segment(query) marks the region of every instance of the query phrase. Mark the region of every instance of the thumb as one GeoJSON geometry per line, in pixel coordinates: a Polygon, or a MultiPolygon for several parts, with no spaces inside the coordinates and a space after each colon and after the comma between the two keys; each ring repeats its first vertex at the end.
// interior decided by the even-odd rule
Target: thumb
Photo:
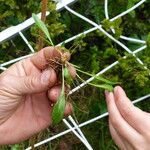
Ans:
{"type": "Polygon", "coordinates": [[[37,75],[36,73],[36,75],[32,75],[25,77],[20,78],[19,86],[18,91],[20,91],[21,94],[33,94],[42,92],[46,91],[49,87],[51,87],[55,84],[57,79],[55,71],[52,69],[48,69],[37,75]]]}

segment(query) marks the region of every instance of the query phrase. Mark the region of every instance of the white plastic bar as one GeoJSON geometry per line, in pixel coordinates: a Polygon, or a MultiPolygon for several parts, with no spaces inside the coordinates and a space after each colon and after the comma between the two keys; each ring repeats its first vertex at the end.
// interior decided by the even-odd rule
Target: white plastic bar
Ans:
{"type": "MultiPolygon", "coordinates": [[[[95,27],[93,28],[92,28],[88,30],[73,37],[65,41],[64,42],[67,43],[79,37],[83,34],[87,34],[91,32],[96,30],[97,29],[99,28],[95,27]]],[[[128,38],[124,36],[122,36],[122,38],[127,39],[131,41],[142,43],[145,44],[143,43],[147,43],[145,41],[132,38],[128,38]]],[[[9,64],[8,65],[15,62],[24,58],[25,58],[27,57],[22,57],[14,60],[12,60],[1,65],[0,66],[5,66],[5,64],[9,64]]],[[[59,44],[57,45],[61,45],[63,42],[59,44]]],[[[27,20],[24,22],[29,22],[27,20]]],[[[100,25],[99,25],[100,27],[102,26],[100,25]]]]}
{"type": "MultiPolygon", "coordinates": [[[[94,80],[94,77],[92,77],[90,78],[81,84],[70,91],[69,94],[70,95],[77,91],[81,88],[88,84],[90,82],[94,80]]],[[[117,61],[113,63],[101,71],[94,76],[98,76],[104,73],[112,68],[118,64],[120,63],[117,61]]]]}
{"type": "Polygon", "coordinates": [[[133,54],[134,54],[138,53],[144,49],[148,48],[147,47],[146,45],[142,47],[141,47],[133,52],[133,54]]]}
{"type": "MultiPolygon", "coordinates": [[[[146,44],[146,41],[141,40],[133,38],[131,38],[124,36],[121,35],[120,37],[121,39],[133,42],[144,44],[146,44]]],[[[105,14],[106,19],[109,19],[108,6],[108,0],[105,0],[104,4],[105,14]]],[[[111,29],[114,34],[115,34],[115,31],[112,27],[111,29]]],[[[129,11],[128,9],[127,11],[129,11]]],[[[132,10],[131,9],[131,11],[132,11],[132,10]]]]}
{"type": "MultiPolygon", "coordinates": [[[[61,43],[58,45],[62,45],[63,43],[67,43],[79,37],[83,34],[85,34],[85,35],[98,29],[97,27],[94,27],[86,31],[84,31],[84,32],[72,37],[61,43]]],[[[125,40],[128,40],[132,42],[135,42],[145,44],[146,42],[146,41],[133,38],[129,38],[124,36],[119,37],[125,40]]],[[[105,15],[107,19],[109,19],[108,10],[108,0],[105,0],[105,6],[104,4],[105,8],[105,15]]],[[[126,11],[126,12],[130,12],[135,9],[142,4],[144,2],[140,3],[139,3],[134,6],[126,11]],[[137,7],[135,7],[136,5],[137,7]]],[[[61,5],[67,4],[63,2],[63,4],[61,5]]],[[[101,25],[98,26],[103,27],[101,25]]],[[[126,14],[125,12],[124,15],[126,14]]],[[[120,15],[122,16],[121,13],[120,15]]]]}
{"type": "MultiPolygon", "coordinates": [[[[67,6],[64,6],[68,11],[80,18],[87,22],[96,27],[108,37],[119,45],[127,51],[128,53],[133,54],[133,52],[127,47],[122,43],[121,42],[117,40],[112,36],[108,33],[101,27],[97,24],[89,19],[85,17],[71,9],[67,6]]],[[[144,69],[148,69],[145,65],[144,67],[144,63],[138,58],[137,57],[135,54],[133,55],[140,64],[143,65],[144,69]]]]}
{"type": "Polygon", "coordinates": [[[136,59],[139,63],[144,66],[144,70],[145,69],[149,69],[145,66],[144,65],[144,64],[138,57],[137,58],[134,53],[133,56],[135,56],[136,58],[136,59]]]}
{"type": "MultiPolygon", "coordinates": [[[[63,43],[67,43],[72,41],[78,38],[83,35],[85,35],[94,31],[98,29],[97,27],[94,27],[90,29],[76,35],[58,44],[60,47],[63,43]]],[[[146,41],[133,38],[129,37],[128,37],[123,36],[119,37],[125,40],[127,40],[133,42],[144,44],[146,43],[146,41]]],[[[100,27],[102,26],[100,25],[99,25],[100,27]]]]}
{"type": "MultiPolygon", "coordinates": [[[[111,20],[112,22],[121,17],[129,13],[144,3],[146,0],[141,0],[141,1],[129,9],[122,13],[118,15],[111,19],[110,18],[110,22],[111,20]]],[[[139,43],[145,44],[146,42],[141,40],[130,38],[124,36],[120,36],[120,38],[126,40],[139,43]]],[[[105,10],[105,15],[106,19],[109,19],[108,8],[108,0],[105,0],[105,6],[104,4],[105,10]]],[[[113,28],[111,29],[114,34],[115,32],[115,31],[113,28]]]]}
{"type": "Polygon", "coordinates": [[[103,33],[108,37],[119,45],[127,51],[128,53],[132,53],[130,49],[128,48],[123,44],[119,41],[114,38],[113,36],[108,33],[100,26],[94,22],[87,18],[76,12],[67,6],[64,6],[68,11],[78,17],[87,22],[95,27],[96,27],[103,33]]]}
{"type": "Polygon", "coordinates": [[[60,46],[64,43],[68,43],[78,38],[83,35],[85,35],[94,31],[98,29],[95,27],[93,28],[92,28],[88,30],[74,36],[58,44],[60,46]]]}
{"type": "MultiPolygon", "coordinates": [[[[105,15],[106,19],[109,19],[108,6],[108,0],[105,0],[104,4],[105,2],[104,6],[105,12],[105,15]]],[[[115,31],[114,28],[111,27],[112,34],[113,32],[115,35],[115,31]]]]}
{"type": "Polygon", "coordinates": [[[92,148],[87,140],[84,135],[80,128],[79,128],[77,124],[74,120],[71,115],[69,116],[68,117],[68,118],[72,123],[74,125],[78,132],[84,140],[88,143],[91,148],[92,148]]]}
{"type": "MultiPolygon", "coordinates": [[[[94,27],[95,28],[92,28],[88,30],[73,37],[68,39],[68,40],[65,41],[57,45],[59,46],[63,44],[63,43],[67,43],[70,42],[75,39],[79,37],[83,34],[87,34],[91,32],[96,30],[98,28],[94,27]]],[[[33,55],[34,54],[29,54],[31,55],[28,55],[21,57],[18,58],[4,63],[0,65],[0,66],[4,66],[14,63],[18,61],[29,57],[33,55]]],[[[135,51],[139,51],[143,50],[144,47],[144,50],[147,46],[146,45],[142,47],[133,52],[134,53],[138,53],[135,51]]],[[[139,42],[144,43],[145,43],[145,41],[139,40],[139,42]]],[[[135,41],[137,40],[132,38],[132,42],[134,40],[135,41]]],[[[0,68],[2,70],[4,70],[4,68],[0,68]]]]}
{"type": "MultiPolygon", "coordinates": [[[[63,43],[67,43],[70,42],[79,37],[83,34],[87,34],[95,30],[95,28],[93,28],[77,35],[72,37],[73,38],[70,38],[63,42],[58,44],[57,46],[61,46],[63,43]]],[[[16,62],[22,59],[27,58],[33,55],[34,54],[29,54],[31,55],[28,55],[21,57],[18,58],[4,63],[2,64],[0,64],[0,66],[5,66],[16,62]]],[[[1,70],[3,70],[2,68],[1,70]]],[[[97,28],[96,27],[96,29],[97,29],[97,28]]]]}
{"type": "Polygon", "coordinates": [[[69,5],[76,2],[77,0],[58,0],[59,2],[57,5],[56,10],[59,11],[63,9],[64,8],[63,1],[65,1],[66,4],[69,5]]]}
{"type": "Polygon", "coordinates": [[[63,121],[70,130],[79,138],[82,143],[86,146],[88,150],[92,150],[94,149],[90,146],[89,145],[79,134],[75,131],[75,127],[72,127],[64,118],[63,121]]]}
{"type": "MultiPolygon", "coordinates": [[[[108,8],[108,0],[105,0],[104,5],[105,15],[106,19],[109,19],[108,8]]],[[[115,31],[112,27],[111,29],[114,34],[115,32],[115,31]]]]}
{"type": "MultiPolygon", "coordinates": [[[[14,26],[10,27],[5,30],[1,32],[0,33],[0,43],[11,37],[15,35],[21,31],[22,31],[27,28],[34,24],[34,20],[32,17],[28,19],[22,23],[16,26],[14,26]]],[[[38,17],[40,18],[41,17],[41,13],[37,14],[38,17]]],[[[46,15],[49,15],[49,12],[46,12],[46,15]]]]}
{"type": "MultiPolygon", "coordinates": [[[[94,77],[92,77],[90,78],[81,84],[70,91],[69,94],[70,95],[77,91],[81,88],[88,84],[90,82],[94,80],[94,77]]],[[[112,68],[118,64],[119,64],[119,61],[117,61],[113,63],[107,67],[96,74],[95,76],[98,76],[104,73],[112,68]]],[[[144,46],[134,51],[133,54],[135,54],[145,49],[146,48],[148,47],[146,46],[144,46]]],[[[124,58],[126,58],[125,56],[124,58]]]]}
{"type": "MultiPolygon", "coordinates": [[[[70,38],[61,43],[60,43],[56,46],[60,46],[64,43],[66,43],[70,42],[75,39],[79,37],[84,34],[86,35],[87,34],[91,32],[96,30],[98,28],[95,27],[93,28],[92,28],[84,32],[70,38]]],[[[29,54],[31,55],[28,55],[15,59],[4,63],[0,65],[1,66],[5,66],[16,62],[22,59],[27,58],[33,55],[34,54],[29,54]]],[[[143,43],[143,44],[147,42],[140,40],[139,39],[139,43],[143,43]]],[[[136,50],[140,51],[143,50],[143,47],[142,47],[136,50]]],[[[131,38],[131,41],[137,41],[137,39],[135,39],[131,38]]],[[[133,53],[138,53],[134,51],[133,53]]],[[[147,47],[145,46],[144,46],[145,48],[147,47]]],[[[2,68],[1,70],[3,70],[2,68]]]]}
{"type": "Polygon", "coordinates": [[[137,39],[124,36],[120,36],[121,39],[133,42],[137,43],[146,44],[146,41],[137,39]]]}
{"type": "Polygon", "coordinates": [[[26,55],[15,59],[9,61],[2,64],[0,64],[0,67],[6,66],[21,60],[32,56],[34,54],[28,54],[30,55],[26,55]]]}
{"type": "Polygon", "coordinates": [[[0,67],[0,70],[6,71],[4,70],[8,69],[4,67],[0,67]]]}
{"type": "Polygon", "coordinates": [[[136,104],[146,99],[150,98],[150,94],[146,95],[131,102],[134,104],[136,104]]]}
{"type": "MultiPolygon", "coordinates": [[[[62,132],[49,138],[42,141],[34,145],[34,147],[38,147],[51,141],[64,135],[72,131],[73,130],[69,129],[67,130],[62,132]]],[[[82,127],[92,123],[101,119],[109,115],[108,112],[105,113],[96,117],[85,122],[80,124],[79,127],[82,127]]],[[[132,101],[133,104],[135,104],[145,100],[149,98],[150,98],[150,94],[148,94],[136,100],[132,101]]],[[[28,149],[24,149],[27,150],[31,150],[31,147],[26,148],[28,149]]],[[[75,127],[72,129],[77,129],[75,127]]]]}
{"type": "Polygon", "coordinates": [[[111,19],[110,20],[110,21],[114,21],[119,18],[129,13],[144,3],[146,0],[142,0],[135,5],[129,9],[122,13],[118,15],[111,19]]]}
{"type": "MultiPolygon", "coordinates": [[[[33,24],[34,24],[34,20],[31,18],[29,19],[28,19],[22,23],[20,25],[11,27],[1,32],[0,33],[0,43],[3,41],[16,34],[20,31],[25,29],[29,27],[33,24]]],[[[63,8],[63,4],[62,3],[58,3],[57,5],[57,9],[58,11],[62,9],[63,8]]],[[[70,4],[76,1],[77,0],[66,0],[65,4],[66,2],[66,4],[70,4]]],[[[98,28],[93,27],[95,28],[91,28],[90,30],[87,30],[87,33],[89,33],[97,29],[98,28]]],[[[139,40],[139,43],[145,43],[145,41],[139,40]]],[[[40,17],[41,14],[39,12],[38,16],[40,17]]],[[[49,15],[48,11],[47,14],[48,15],[49,15]]],[[[130,10],[132,11],[131,8],[130,10]]],[[[127,11],[129,11],[128,9],[127,11]]],[[[133,41],[135,41],[134,39],[133,41]]]]}
{"type": "MultiPolygon", "coordinates": [[[[29,27],[33,24],[34,24],[34,20],[31,18],[28,19],[22,23],[16,26],[14,26],[10,27],[5,30],[1,32],[0,33],[0,43],[13,36],[18,33],[18,32],[23,30],[29,27]]],[[[124,16],[125,15],[135,9],[146,1],[147,0],[143,0],[141,1],[134,6],[123,13],[119,14],[117,18],[115,18],[115,17],[110,20],[113,21],[120,17],[124,16]]],[[[56,10],[58,10],[58,11],[62,9],[63,8],[63,4],[61,2],[57,4],[57,6],[56,10]]],[[[65,0],[65,4],[67,5],[75,2],[78,0],[65,0]]],[[[40,18],[41,14],[41,13],[39,13],[38,15],[40,18]]],[[[49,15],[48,11],[47,14],[48,15],[49,15]]]]}
{"type": "Polygon", "coordinates": [[[106,19],[109,19],[108,10],[108,0],[105,0],[104,5],[105,15],[106,19]]]}
{"type": "MultiPolygon", "coordinates": [[[[0,33],[0,43],[6,40],[15,35],[21,31],[22,31],[30,27],[30,26],[34,24],[34,21],[32,17],[28,19],[20,24],[19,25],[10,27],[1,32],[0,33]]],[[[60,3],[58,3],[56,9],[57,11],[61,11],[59,10],[63,9],[63,5],[60,3]]],[[[71,4],[77,0],[65,0],[65,3],[69,5],[70,4],[71,4]]],[[[38,15],[39,19],[41,17],[41,13],[39,13],[38,15]]],[[[48,11],[46,14],[46,16],[50,14],[48,11]]]]}
{"type": "Polygon", "coordinates": [[[80,14],[76,12],[67,6],[64,6],[68,11],[78,17],[92,25],[96,27],[103,33],[113,41],[119,45],[124,49],[130,54],[132,54],[140,64],[144,66],[143,67],[144,69],[148,69],[147,68],[142,61],[138,58],[137,57],[136,55],[133,55],[133,53],[131,50],[122,43],[116,39],[111,35],[108,33],[101,27],[97,24],[91,20],[80,14]]]}
{"type": "MultiPolygon", "coordinates": [[[[34,24],[34,22],[32,18],[30,18],[28,19],[22,23],[16,26],[14,26],[10,27],[5,30],[1,32],[0,33],[0,43],[5,40],[11,37],[12,36],[13,36],[18,33],[18,32],[23,30],[29,27],[33,24],[34,24]]],[[[131,8],[126,11],[122,14],[122,13],[118,15],[120,17],[121,15],[121,17],[125,15],[133,10],[145,2],[147,0],[143,0],[141,1],[131,8]]],[[[62,3],[58,3],[57,6],[56,10],[58,10],[58,11],[62,9],[63,8],[63,4],[62,3]]],[[[77,0],[65,0],[65,2],[67,5],[75,2],[77,0]]],[[[41,15],[39,12],[38,16],[40,17],[41,15]]],[[[114,20],[114,18],[110,19],[113,20],[114,20]]],[[[49,14],[47,11],[47,15],[49,14]]]]}
{"type": "Polygon", "coordinates": [[[33,48],[30,44],[26,38],[21,31],[20,33],[19,31],[19,34],[27,45],[33,54],[33,52],[35,52],[33,48]]]}
{"type": "MultiPolygon", "coordinates": [[[[33,54],[28,54],[30,55],[23,56],[10,61],[4,63],[0,65],[0,69],[2,70],[6,70],[7,69],[3,67],[6,66],[16,62],[23,59],[31,57],[33,54]]],[[[80,88],[84,86],[90,82],[95,78],[92,77],[90,78],[86,81],[69,92],[69,95],[75,92],[80,89],[80,88]]],[[[101,74],[105,73],[105,72],[113,67],[119,63],[117,60],[116,62],[115,62],[104,69],[103,70],[96,74],[96,76],[99,76],[101,74]]],[[[134,51],[133,54],[135,54],[147,48],[146,44],[145,46],[143,46],[140,48],[134,51]]]]}
{"type": "MultiPolygon", "coordinates": [[[[105,113],[99,116],[89,120],[79,125],[79,127],[82,127],[88,124],[90,124],[96,121],[105,117],[109,115],[108,112],[105,113]]],[[[140,98],[133,101],[132,102],[133,104],[137,104],[137,103],[145,100],[146,99],[150,98],[150,94],[148,94],[140,98]]]]}

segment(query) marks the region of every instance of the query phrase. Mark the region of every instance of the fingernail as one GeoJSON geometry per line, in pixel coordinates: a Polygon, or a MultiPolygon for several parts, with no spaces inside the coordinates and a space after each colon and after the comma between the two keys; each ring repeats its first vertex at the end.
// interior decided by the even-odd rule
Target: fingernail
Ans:
{"type": "Polygon", "coordinates": [[[114,93],[118,92],[119,86],[116,86],[114,89],[114,93]]]}
{"type": "Polygon", "coordinates": [[[105,90],[105,96],[107,97],[109,95],[109,91],[105,90]]]}
{"type": "Polygon", "coordinates": [[[51,74],[51,71],[50,70],[46,70],[42,73],[41,78],[41,82],[45,84],[45,83],[49,83],[50,78],[51,74]]]}
{"type": "Polygon", "coordinates": [[[119,96],[121,97],[122,96],[126,96],[126,94],[122,87],[118,86],[117,85],[114,89],[114,93],[119,96]]]}

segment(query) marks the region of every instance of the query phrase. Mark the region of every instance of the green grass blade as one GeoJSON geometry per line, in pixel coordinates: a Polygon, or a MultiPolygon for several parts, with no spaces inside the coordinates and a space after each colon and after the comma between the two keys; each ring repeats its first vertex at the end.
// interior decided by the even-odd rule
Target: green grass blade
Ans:
{"type": "Polygon", "coordinates": [[[34,20],[37,25],[44,33],[50,42],[52,46],[53,45],[54,47],[54,45],[51,38],[48,30],[46,26],[37,16],[37,14],[36,16],[33,12],[32,16],[34,20]]]}
{"type": "Polygon", "coordinates": [[[114,85],[115,84],[119,84],[119,82],[115,82],[109,81],[109,80],[104,78],[100,76],[93,75],[87,72],[81,70],[77,68],[76,69],[76,70],[86,75],[93,77],[98,80],[104,82],[108,84],[114,85]]]}

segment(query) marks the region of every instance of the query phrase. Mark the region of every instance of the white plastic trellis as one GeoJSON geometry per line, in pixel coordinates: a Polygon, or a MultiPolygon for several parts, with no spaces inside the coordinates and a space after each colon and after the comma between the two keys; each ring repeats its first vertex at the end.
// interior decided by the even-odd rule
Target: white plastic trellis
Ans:
{"type": "MultiPolygon", "coordinates": [[[[94,31],[98,29],[99,30],[109,38],[111,39],[120,46],[126,51],[131,54],[136,58],[137,62],[138,63],[142,64],[144,69],[148,69],[147,68],[144,64],[136,55],[138,53],[142,51],[147,48],[146,43],[146,41],[128,37],[124,36],[120,36],[120,39],[132,42],[140,43],[141,47],[134,51],[133,52],[120,41],[115,39],[113,36],[114,33],[115,35],[115,30],[111,28],[113,34],[112,33],[112,35],[108,33],[102,28],[102,26],[97,24],[91,20],[80,14],[71,9],[66,5],[68,5],[75,2],[75,0],[59,0],[59,2],[57,5],[57,10],[59,11],[64,8],[71,13],[76,16],[93,25],[93,28],[90,29],[86,31],[68,39],[57,45],[61,45],[62,43],[66,43],[70,42],[79,37],[83,34],[87,34],[94,31]]],[[[107,112],[96,117],[78,125],[72,117],[70,115],[67,119],[63,119],[63,121],[69,129],[62,132],[47,139],[35,144],[35,147],[37,147],[53,140],[66,134],[70,132],[73,132],[80,140],[86,147],[89,150],[93,150],[93,149],[82,132],[80,128],[96,121],[109,115],[108,114],[107,112]]],[[[31,51],[33,53],[34,53],[34,49],[33,48],[29,43],[25,36],[22,33],[22,31],[28,28],[32,25],[34,24],[34,20],[30,17],[29,19],[20,24],[16,26],[11,27],[5,30],[0,33],[0,43],[4,42],[5,40],[9,40],[14,36],[19,34],[26,44],[31,51]]],[[[142,0],[140,1],[131,8],[120,14],[116,16],[111,19],[109,19],[108,5],[108,0],[104,0],[104,5],[105,15],[106,19],[108,19],[113,22],[114,21],[119,18],[129,13],[144,3],[147,0],[142,0]]],[[[23,56],[9,61],[2,64],[0,64],[0,68],[1,70],[5,70],[7,65],[11,64],[31,56],[32,54],[28,54],[30,55],[23,56]]],[[[94,77],[92,77],[80,85],[70,91],[69,94],[70,95],[78,90],[94,79],[94,77]]],[[[95,75],[97,76],[101,74],[102,74],[111,69],[119,63],[118,60],[107,67],[95,75]]],[[[150,94],[148,94],[138,99],[133,101],[133,104],[140,102],[149,98],[150,94]]],[[[30,147],[25,150],[29,150],[32,148],[30,147]]],[[[47,15],[49,15],[49,12],[47,12],[47,15]]],[[[37,15],[40,17],[40,14],[37,15]]],[[[126,57],[123,58],[126,59],[126,57]]]]}

